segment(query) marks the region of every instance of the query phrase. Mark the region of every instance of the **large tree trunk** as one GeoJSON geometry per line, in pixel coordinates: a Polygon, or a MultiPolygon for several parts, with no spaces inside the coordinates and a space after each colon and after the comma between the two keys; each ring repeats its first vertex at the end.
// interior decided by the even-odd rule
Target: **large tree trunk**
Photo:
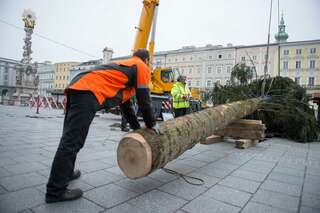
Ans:
{"type": "Polygon", "coordinates": [[[178,157],[187,150],[191,148],[197,143],[205,139],[219,129],[225,127],[229,124],[250,114],[256,111],[261,100],[260,98],[255,98],[244,101],[240,101],[218,106],[213,108],[209,108],[205,110],[167,121],[160,124],[160,126],[163,131],[163,135],[157,135],[153,130],[147,129],[140,129],[125,135],[119,144],[117,152],[117,158],[119,166],[125,175],[130,178],[134,179],[146,176],[156,169],[162,168],[169,162],[178,157]]]}

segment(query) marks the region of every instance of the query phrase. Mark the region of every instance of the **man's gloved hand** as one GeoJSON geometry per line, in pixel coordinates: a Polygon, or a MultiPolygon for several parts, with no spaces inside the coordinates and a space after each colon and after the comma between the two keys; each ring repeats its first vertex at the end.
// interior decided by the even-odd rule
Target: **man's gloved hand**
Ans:
{"type": "Polygon", "coordinates": [[[156,133],[156,134],[160,135],[164,133],[163,132],[157,122],[156,125],[152,127],[152,131],[153,129],[156,133]]]}

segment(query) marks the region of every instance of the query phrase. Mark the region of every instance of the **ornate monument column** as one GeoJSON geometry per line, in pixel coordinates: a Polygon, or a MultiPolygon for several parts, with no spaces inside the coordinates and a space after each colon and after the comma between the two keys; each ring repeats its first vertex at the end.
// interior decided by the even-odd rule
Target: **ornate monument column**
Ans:
{"type": "Polygon", "coordinates": [[[16,83],[16,90],[15,97],[16,104],[25,104],[31,96],[35,96],[37,93],[37,87],[39,83],[39,78],[37,74],[37,63],[31,63],[32,58],[31,57],[32,52],[31,47],[32,43],[31,38],[35,25],[36,17],[34,13],[30,10],[24,10],[22,15],[22,19],[24,23],[24,30],[26,33],[24,40],[23,53],[23,57],[21,61],[21,66],[19,70],[17,70],[16,83]]]}

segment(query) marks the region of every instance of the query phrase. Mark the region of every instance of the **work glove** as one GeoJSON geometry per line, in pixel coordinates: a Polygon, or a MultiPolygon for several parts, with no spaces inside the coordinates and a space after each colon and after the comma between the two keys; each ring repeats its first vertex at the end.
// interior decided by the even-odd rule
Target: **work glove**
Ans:
{"type": "Polygon", "coordinates": [[[163,134],[163,132],[161,128],[158,124],[157,122],[156,125],[151,128],[151,129],[155,131],[156,134],[161,135],[163,134]]]}

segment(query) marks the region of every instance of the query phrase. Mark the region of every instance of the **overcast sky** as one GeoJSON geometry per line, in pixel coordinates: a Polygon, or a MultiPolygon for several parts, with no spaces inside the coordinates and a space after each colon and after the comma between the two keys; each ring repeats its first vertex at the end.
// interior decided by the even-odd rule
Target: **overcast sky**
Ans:
{"type": "MultiPolygon", "coordinates": [[[[24,9],[32,9],[36,14],[37,20],[34,32],[87,53],[94,56],[85,55],[61,46],[34,35],[32,39],[33,43],[32,49],[34,53],[32,55],[34,61],[40,61],[49,60],[53,62],[72,61],[83,61],[102,58],[102,49],[107,46],[114,50],[114,56],[128,55],[133,46],[135,34],[135,27],[138,23],[142,6],[142,0],[0,0],[0,20],[22,27],[23,23],[21,17],[24,9]]],[[[188,45],[203,46],[207,44],[220,44],[225,46],[228,42],[234,45],[245,45],[266,43],[267,37],[270,0],[160,0],[155,49],[157,51],[178,49],[188,45]]],[[[289,37],[288,41],[320,39],[320,0],[280,0],[280,11],[283,11],[289,37]]],[[[22,54],[24,31],[15,28],[0,22],[0,57],[21,60],[22,54]]],[[[271,34],[271,41],[274,41],[274,35],[277,31],[278,15],[278,0],[273,0],[273,8],[271,34]]]]}

